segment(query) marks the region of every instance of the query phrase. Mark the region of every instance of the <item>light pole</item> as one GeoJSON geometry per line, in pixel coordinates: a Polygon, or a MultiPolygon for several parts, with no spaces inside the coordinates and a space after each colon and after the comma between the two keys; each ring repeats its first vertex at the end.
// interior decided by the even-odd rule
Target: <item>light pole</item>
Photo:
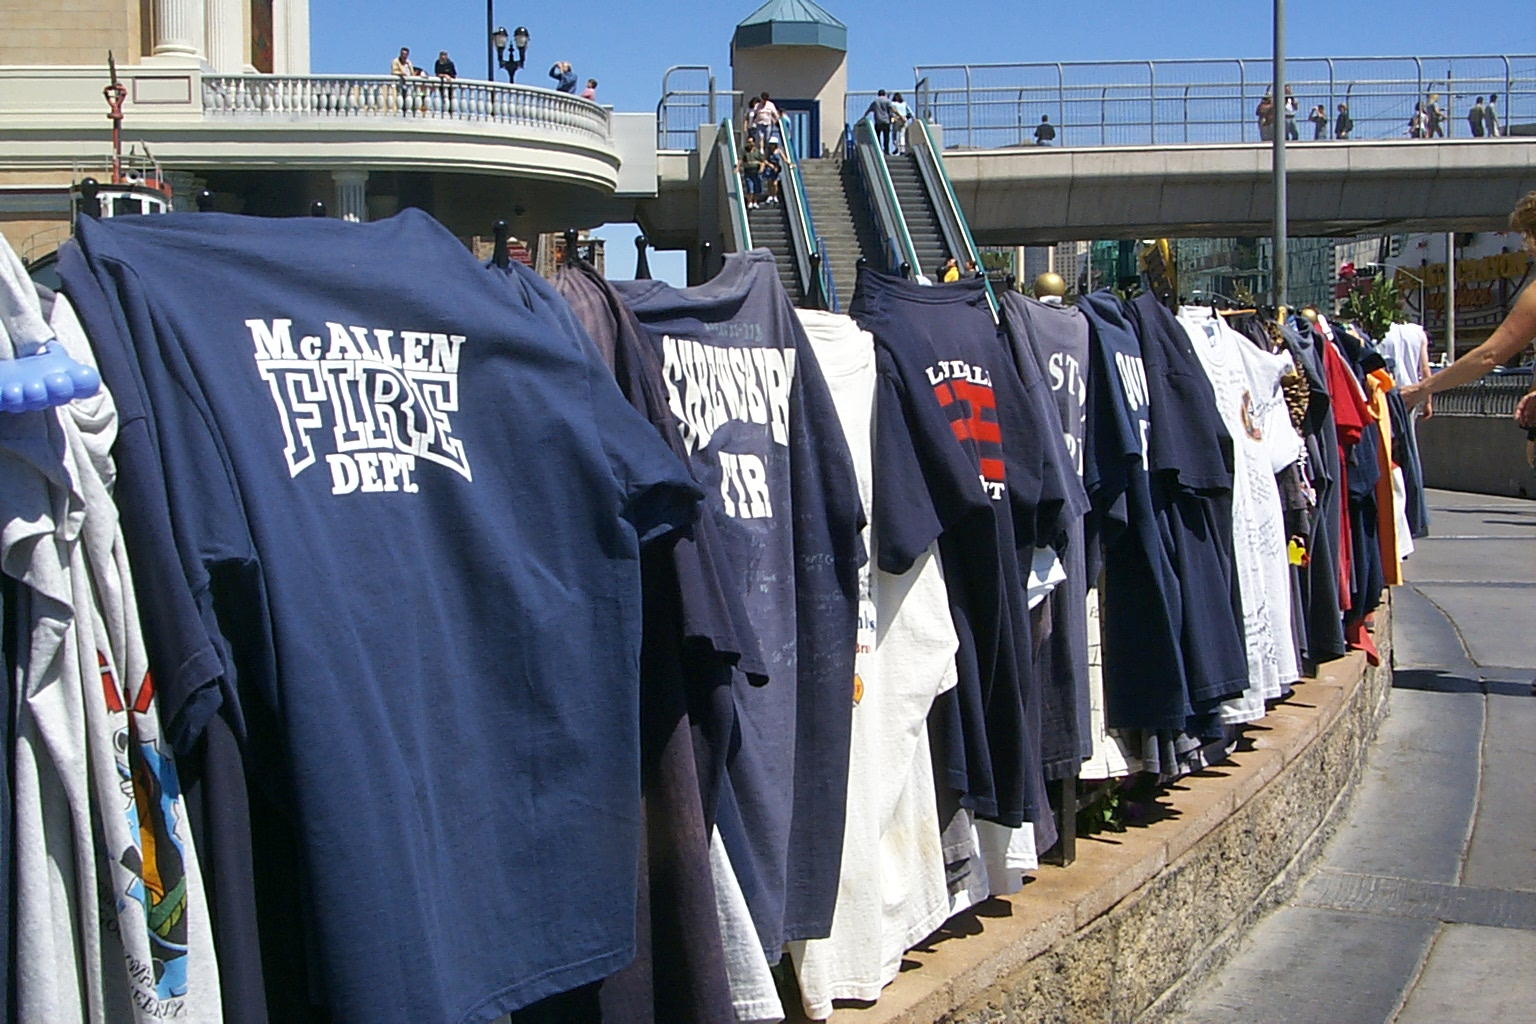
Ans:
{"type": "Polygon", "coordinates": [[[508,73],[509,83],[515,83],[515,73],[526,65],[526,51],[531,37],[526,27],[518,26],[510,36],[511,52],[507,53],[509,37],[505,27],[497,27],[490,35],[491,42],[494,46],[496,63],[508,73]]]}
{"type": "Polygon", "coordinates": [[[1287,247],[1288,221],[1286,182],[1285,113],[1285,0],[1274,0],[1273,31],[1273,92],[1275,100],[1272,164],[1274,195],[1273,250],[1272,259],[1272,300],[1277,316],[1283,316],[1288,299],[1288,251],[1287,247]]]}

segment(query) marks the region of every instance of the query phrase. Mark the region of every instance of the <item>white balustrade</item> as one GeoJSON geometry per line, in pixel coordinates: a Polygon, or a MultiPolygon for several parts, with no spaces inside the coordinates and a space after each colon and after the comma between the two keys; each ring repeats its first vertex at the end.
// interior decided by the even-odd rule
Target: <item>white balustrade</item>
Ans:
{"type": "Polygon", "coordinates": [[[445,81],[430,77],[344,76],[204,75],[203,80],[204,112],[210,116],[286,120],[347,118],[416,119],[429,118],[454,121],[483,121],[570,133],[611,145],[611,125],[608,110],[588,101],[546,89],[466,80],[445,81]]]}

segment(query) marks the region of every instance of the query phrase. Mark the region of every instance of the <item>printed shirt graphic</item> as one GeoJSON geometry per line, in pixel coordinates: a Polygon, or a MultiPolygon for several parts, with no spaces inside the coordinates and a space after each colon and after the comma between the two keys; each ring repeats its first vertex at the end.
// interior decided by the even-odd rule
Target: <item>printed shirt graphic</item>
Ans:
{"type": "Polygon", "coordinates": [[[247,719],[269,723],[247,741],[257,778],[292,819],[307,875],[301,879],[312,990],[336,1020],[481,1022],[616,971],[634,957],[635,860],[640,836],[638,753],[639,541],[690,521],[699,495],[687,472],[580,342],[515,300],[504,277],[488,274],[450,234],[422,213],[361,225],[318,219],[269,220],[205,214],[92,222],[78,236],[86,267],[113,307],[91,340],[128,354],[156,433],[178,546],[204,574],[221,574],[214,610],[247,719]],[[379,252],[412,252],[411,274],[381,274],[379,252]],[[587,881],[554,906],[546,899],[578,863],[587,881]]]}
{"type": "Polygon", "coordinates": [[[335,450],[325,456],[333,494],[397,491],[416,493],[417,460],[444,466],[470,481],[474,480],[462,442],[453,433],[452,417],[459,409],[459,367],[464,335],[325,322],[323,331],[294,338],[291,318],[246,320],[260,378],[266,382],[279,415],[285,442],[283,454],[292,477],[316,463],[316,433],[330,433],[335,450]]]}

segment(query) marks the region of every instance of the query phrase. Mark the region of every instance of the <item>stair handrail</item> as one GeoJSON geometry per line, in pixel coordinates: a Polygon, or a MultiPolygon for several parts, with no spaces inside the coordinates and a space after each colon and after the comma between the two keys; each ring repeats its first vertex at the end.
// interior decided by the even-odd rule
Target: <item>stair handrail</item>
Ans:
{"type": "Polygon", "coordinates": [[[788,219],[791,244],[803,297],[815,308],[836,311],[837,302],[826,261],[822,241],[816,233],[808,199],[804,186],[790,124],[784,121],[779,129],[783,148],[784,182],[789,188],[781,189],[788,219]]]}
{"type": "Polygon", "coordinates": [[[729,225],[733,230],[726,235],[727,246],[734,246],[729,251],[742,252],[752,249],[753,245],[733,126],[730,118],[724,118],[720,124],[716,141],[716,155],[722,177],[722,188],[730,214],[729,225]]]}
{"type": "Polygon", "coordinates": [[[979,252],[943,162],[942,155],[934,144],[926,122],[919,117],[909,122],[908,135],[909,149],[914,155],[925,188],[933,203],[946,244],[950,252],[974,263],[983,279],[988,303],[994,319],[998,318],[999,305],[991,283],[986,277],[979,252]]]}
{"type": "Polygon", "coordinates": [[[875,132],[873,117],[867,115],[855,124],[853,134],[856,157],[865,185],[865,191],[885,246],[889,271],[907,276],[922,275],[922,269],[890,175],[884,152],[875,132]]]}

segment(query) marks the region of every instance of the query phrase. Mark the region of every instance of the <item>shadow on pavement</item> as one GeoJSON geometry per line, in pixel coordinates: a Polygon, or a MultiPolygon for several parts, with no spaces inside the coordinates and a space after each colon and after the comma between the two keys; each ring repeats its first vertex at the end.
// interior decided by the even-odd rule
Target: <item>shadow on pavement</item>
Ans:
{"type": "Polygon", "coordinates": [[[1474,677],[1432,669],[1396,669],[1393,675],[1393,687],[1399,689],[1451,693],[1478,693],[1511,696],[1533,696],[1533,685],[1531,681],[1522,682],[1474,677]]]}

